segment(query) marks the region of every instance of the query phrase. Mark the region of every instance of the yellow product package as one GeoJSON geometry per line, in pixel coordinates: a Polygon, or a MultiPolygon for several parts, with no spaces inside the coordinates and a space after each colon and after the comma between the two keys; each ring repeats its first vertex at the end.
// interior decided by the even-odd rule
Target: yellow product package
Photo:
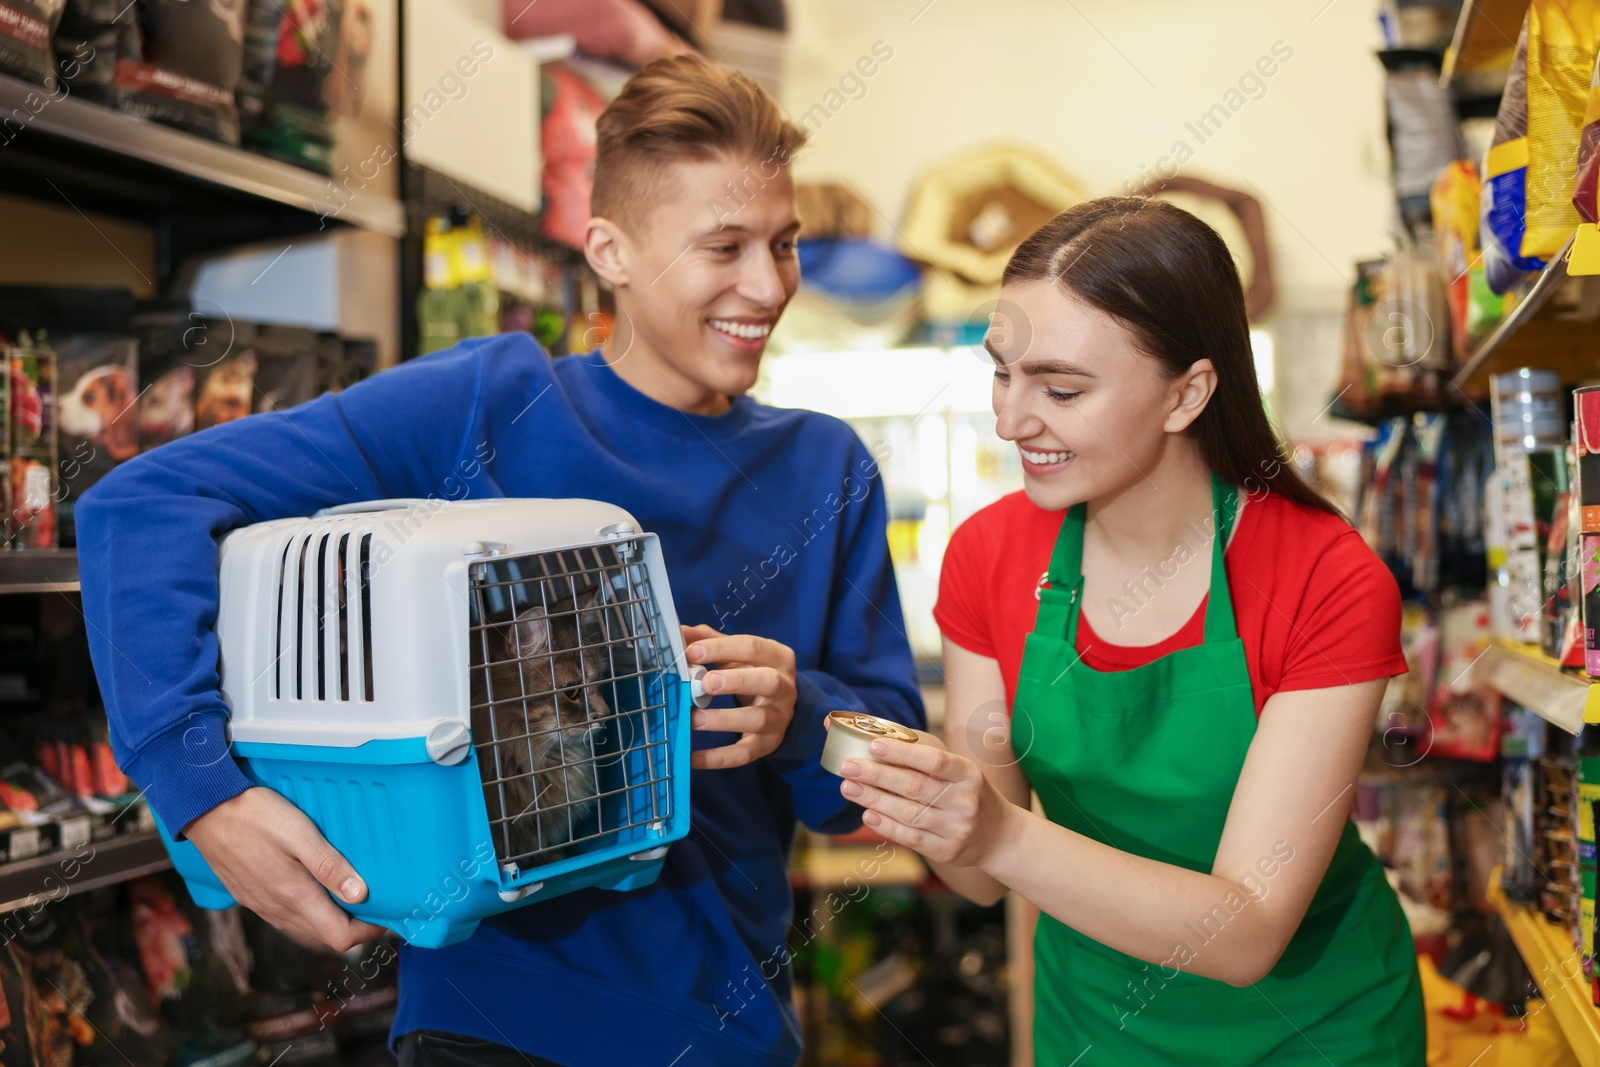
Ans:
{"type": "Polygon", "coordinates": [[[1600,0],[1534,0],[1529,8],[1527,56],[1528,166],[1526,181],[1526,226],[1520,250],[1521,256],[1548,259],[1559,251],[1580,221],[1572,200],[1583,121],[1597,52],[1600,48],[1600,0]]]}

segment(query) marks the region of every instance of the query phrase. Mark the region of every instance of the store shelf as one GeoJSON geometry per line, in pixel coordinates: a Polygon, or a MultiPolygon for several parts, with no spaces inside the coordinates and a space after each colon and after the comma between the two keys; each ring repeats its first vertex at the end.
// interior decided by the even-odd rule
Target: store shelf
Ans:
{"type": "Polygon", "coordinates": [[[28,551],[0,551],[0,593],[71,592],[80,589],[77,555],[75,549],[28,551]]]}
{"type": "Polygon", "coordinates": [[[1445,54],[1441,74],[1441,84],[1447,88],[1465,76],[1505,70],[1510,66],[1523,19],[1529,7],[1529,0],[1467,0],[1463,3],[1451,43],[1445,54]]]}
{"type": "Polygon", "coordinates": [[[41,902],[60,899],[69,894],[103,887],[167,869],[172,865],[158,832],[151,830],[131,833],[73,850],[45,854],[0,866],[0,914],[34,906],[41,902]]]}
{"type": "Polygon", "coordinates": [[[1506,899],[1500,887],[1499,870],[1490,879],[1489,896],[1505,924],[1516,947],[1579,1062],[1585,1067],[1600,1067],[1600,1010],[1594,1007],[1590,990],[1582,971],[1581,958],[1573,946],[1569,934],[1529,907],[1515,904],[1506,899]]]}
{"type": "Polygon", "coordinates": [[[1535,276],[1517,303],[1496,328],[1473,351],[1465,363],[1452,379],[1452,384],[1461,390],[1488,362],[1535,314],[1567,277],[1566,260],[1573,238],[1569,238],[1545,269],[1535,276]]]}
{"type": "Polygon", "coordinates": [[[96,213],[164,227],[172,247],[162,271],[176,267],[186,254],[270,237],[320,231],[331,225],[348,224],[398,238],[405,233],[405,209],[398,199],[358,185],[337,199],[335,184],[327,177],[252,152],[218,143],[67,95],[45,96],[43,88],[0,74],[0,115],[7,115],[0,191],[42,200],[72,211],[96,213]]]}
{"type": "Polygon", "coordinates": [[[1575,735],[1586,722],[1600,722],[1600,687],[1591,687],[1586,677],[1561,670],[1556,661],[1545,655],[1535,646],[1506,642],[1493,644],[1482,654],[1476,669],[1483,683],[1532,710],[1553,724],[1575,735]]]}

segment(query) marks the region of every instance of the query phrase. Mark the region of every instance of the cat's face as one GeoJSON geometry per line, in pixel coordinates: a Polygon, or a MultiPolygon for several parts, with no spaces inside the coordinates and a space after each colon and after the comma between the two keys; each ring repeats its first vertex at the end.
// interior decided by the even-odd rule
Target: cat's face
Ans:
{"type": "MultiPolygon", "coordinates": [[[[605,655],[593,646],[595,625],[591,614],[598,594],[587,594],[574,604],[569,600],[550,612],[538,604],[524,609],[511,623],[489,629],[483,643],[473,641],[473,704],[480,706],[492,699],[497,740],[529,738],[537,749],[563,745],[562,738],[583,740],[611,712],[599,684],[609,677],[605,655]],[[487,654],[487,671],[480,665],[487,654]]],[[[575,757],[557,750],[536,760],[541,764],[569,762],[575,757]]]]}
{"type": "MultiPolygon", "coordinates": [[[[556,729],[569,734],[587,733],[596,720],[610,712],[597,684],[605,677],[603,657],[592,649],[581,648],[580,615],[564,614],[547,615],[543,607],[535,606],[525,611],[503,631],[501,655],[493,676],[496,703],[510,697],[525,696],[530,734],[556,729]]],[[[520,701],[498,707],[520,707],[520,701]]]]}

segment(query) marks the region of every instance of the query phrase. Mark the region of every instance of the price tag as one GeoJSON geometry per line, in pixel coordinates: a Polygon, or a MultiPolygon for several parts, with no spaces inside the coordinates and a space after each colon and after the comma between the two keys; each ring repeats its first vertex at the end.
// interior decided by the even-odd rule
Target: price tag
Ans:
{"type": "Polygon", "coordinates": [[[11,831],[9,841],[9,859],[15,861],[31,857],[38,854],[41,848],[41,837],[39,829],[35,827],[18,827],[11,831]]]}
{"type": "Polygon", "coordinates": [[[60,821],[60,848],[69,849],[88,842],[91,837],[91,819],[87,816],[80,816],[60,821]]]}

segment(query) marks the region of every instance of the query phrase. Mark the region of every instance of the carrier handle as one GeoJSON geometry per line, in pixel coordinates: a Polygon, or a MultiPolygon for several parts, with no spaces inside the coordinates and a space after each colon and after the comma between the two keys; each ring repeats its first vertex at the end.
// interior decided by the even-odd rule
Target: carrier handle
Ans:
{"type": "Polygon", "coordinates": [[[430,502],[423,498],[393,498],[389,499],[348,503],[320,509],[313,514],[312,518],[393,510],[409,509],[421,505],[425,505],[430,502]]]}

